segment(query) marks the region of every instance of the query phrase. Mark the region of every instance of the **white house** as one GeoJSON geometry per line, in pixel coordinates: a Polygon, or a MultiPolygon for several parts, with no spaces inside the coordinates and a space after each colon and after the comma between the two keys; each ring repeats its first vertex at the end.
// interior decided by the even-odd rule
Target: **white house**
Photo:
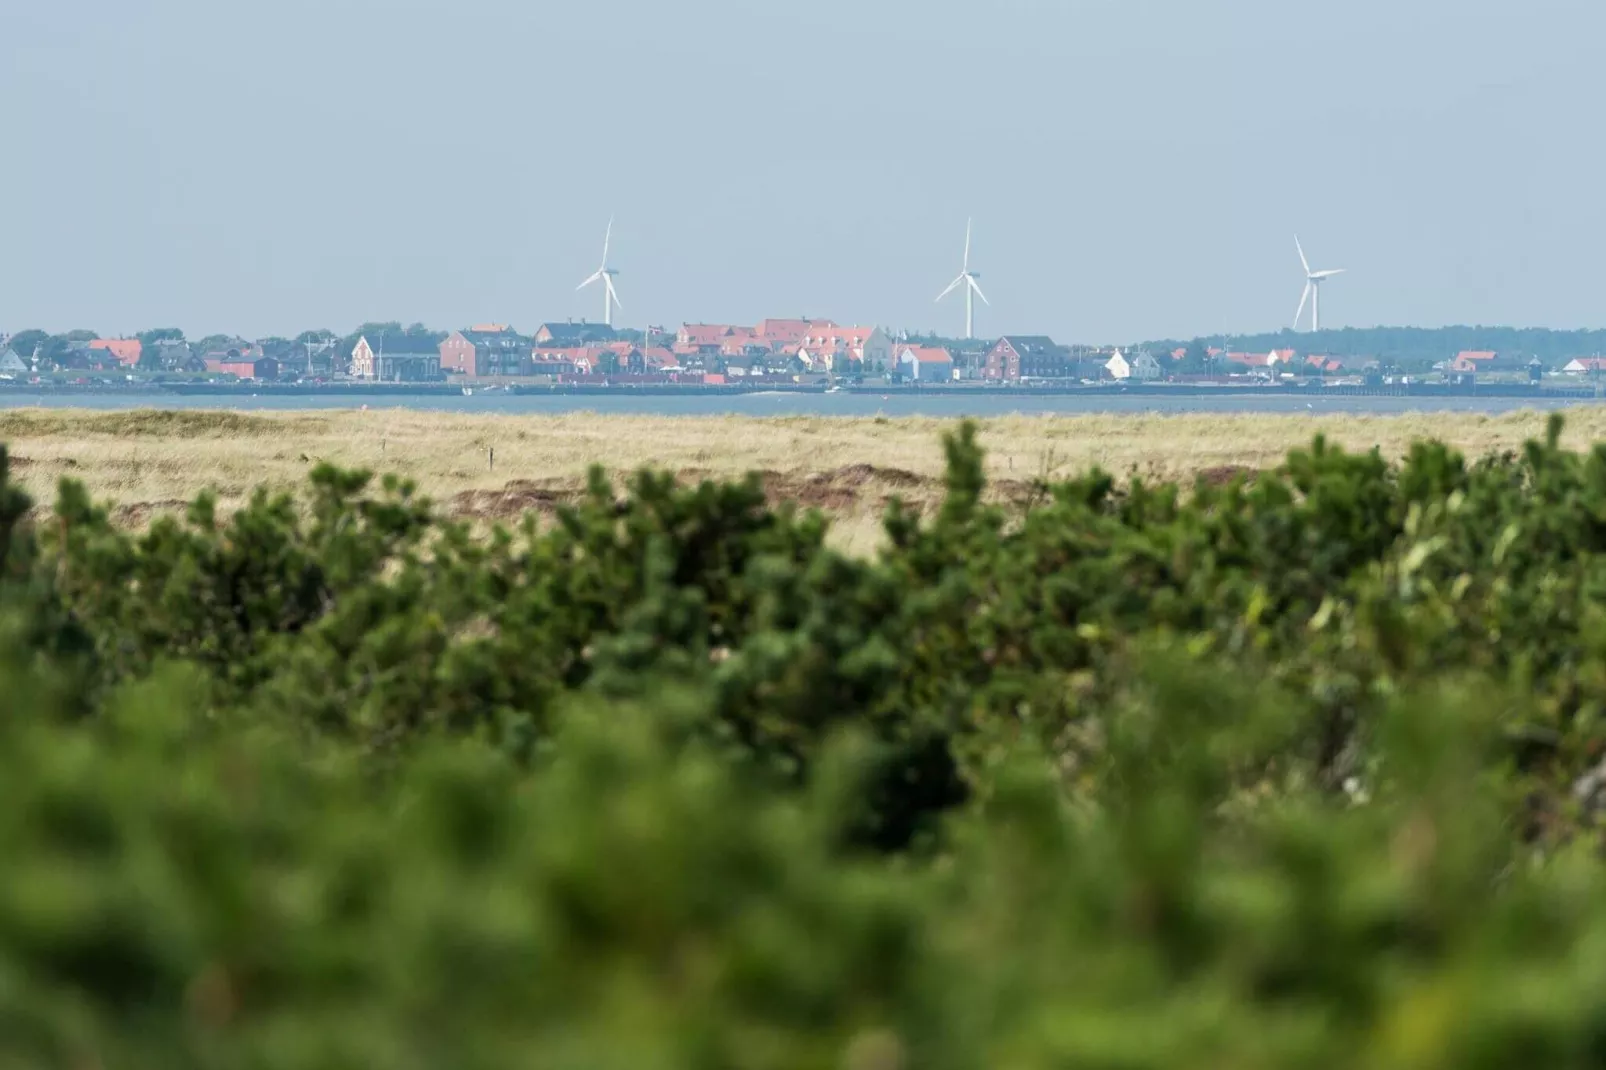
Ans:
{"type": "Polygon", "coordinates": [[[1163,371],[1157,358],[1147,350],[1141,350],[1136,356],[1129,361],[1132,378],[1141,381],[1155,381],[1163,377],[1163,371]]]}
{"type": "Polygon", "coordinates": [[[1129,379],[1132,374],[1132,368],[1119,349],[1116,349],[1113,354],[1105,363],[1105,367],[1112,379],[1123,381],[1129,379]]]}
{"type": "Polygon", "coordinates": [[[894,345],[886,333],[878,327],[842,327],[824,320],[808,323],[797,356],[813,371],[847,372],[849,363],[860,362],[867,373],[890,370],[895,362],[894,345]]]}
{"type": "Polygon", "coordinates": [[[917,382],[939,383],[952,381],[954,377],[954,359],[946,348],[911,346],[906,345],[899,348],[898,367],[904,378],[917,382]]]}

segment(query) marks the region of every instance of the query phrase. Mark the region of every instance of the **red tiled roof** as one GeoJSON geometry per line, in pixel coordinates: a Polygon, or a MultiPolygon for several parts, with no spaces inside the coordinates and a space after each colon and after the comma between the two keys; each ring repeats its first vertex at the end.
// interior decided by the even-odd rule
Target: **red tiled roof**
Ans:
{"type": "Polygon", "coordinates": [[[875,331],[876,327],[854,326],[843,327],[827,322],[809,324],[808,330],[803,340],[805,346],[814,346],[843,344],[853,346],[861,346],[875,331]]]}
{"type": "Polygon", "coordinates": [[[678,340],[684,345],[718,345],[737,330],[733,326],[718,324],[688,324],[683,324],[678,340]]]}
{"type": "Polygon", "coordinates": [[[740,355],[749,347],[768,348],[763,340],[751,334],[740,334],[724,339],[719,347],[723,356],[740,355]]]}
{"type": "Polygon", "coordinates": [[[1226,355],[1230,362],[1252,367],[1267,367],[1274,363],[1289,363],[1294,357],[1296,353],[1292,350],[1275,350],[1265,354],[1231,352],[1226,355]]]}
{"type": "Polygon", "coordinates": [[[831,320],[811,321],[799,319],[765,319],[758,324],[754,333],[768,344],[800,342],[812,326],[834,326],[831,320]]]}
{"type": "Polygon", "coordinates": [[[142,344],[136,339],[98,339],[90,342],[89,347],[94,350],[103,350],[109,352],[119,363],[131,366],[137,364],[142,353],[142,344]]]}
{"type": "Polygon", "coordinates": [[[1458,361],[1486,361],[1495,359],[1498,354],[1494,351],[1461,351],[1455,359],[1458,361]]]}
{"type": "Polygon", "coordinates": [[[904,355],[912,356],[917,363],[930,363],[934,364],[945,363],[952,364],[953,356],[944,348],[938,347],[924,347],[908,346],[902,351],[904,355]]]}

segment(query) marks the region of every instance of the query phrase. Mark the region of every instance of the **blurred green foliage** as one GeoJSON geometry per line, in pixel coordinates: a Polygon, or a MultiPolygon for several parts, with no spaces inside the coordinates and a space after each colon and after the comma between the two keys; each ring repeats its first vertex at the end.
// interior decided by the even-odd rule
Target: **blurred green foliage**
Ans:
{"type": "Polygon", "coordinates": [[[833,553],[820,515],[770,508],[757,481],[689,487],[643,472],[620,494],[597,476],[586,501],[549,522],[473,536],[399,482],[320,467],[300,498],[264,494],[225,519],[207,497],[140,534],[121,530],[72,482],[47,513],[0,479],[0,1067],[934,1068],[1586,1067],[1606,1062],[1606,882],[1598,823],[1606,800],[1606,451],[1562,452],[1558,424],[1519,455],[1470,460],[1428,443],[1397,465],[1316,442],[1277,470],[1225,486],[1125,486],[1098,472],[1043,488],[1027,508],[988,504],[973,428],[950,438],[948,499],[933,516],[890,510],[887,548],[872,560],[833,553]]]}

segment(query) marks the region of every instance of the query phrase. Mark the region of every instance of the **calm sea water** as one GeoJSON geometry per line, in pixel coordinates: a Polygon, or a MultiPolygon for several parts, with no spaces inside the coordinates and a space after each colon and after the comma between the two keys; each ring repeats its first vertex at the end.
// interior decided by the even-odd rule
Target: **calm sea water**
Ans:
{"type": "MultiPolygon", "coordinates": [[[[644,415],[840,416],[849,417],[884,416],[991,417],[1015,414],[1140,413],[1350,413],[1471,412],[1494,413],[1527,409],[1555,409],[1600,403],[1576,399],[1538,400],[1527,398],[1447,398],[1220,396],[1165,397],[1161,396],[1041,397],[839,394],[834,395],[777,393],[717,396],[553,396],[498,394],[390,399],[368,407],[463,413],[552,414],[580,412],[644,415]]],[[[179,396],[161,392],[118,394],[32,394],[0,392],[0,408],[24,407],[273,410],[354,409],[362,406],[361,397],[271,396],[259,397],[179,396]]]]}

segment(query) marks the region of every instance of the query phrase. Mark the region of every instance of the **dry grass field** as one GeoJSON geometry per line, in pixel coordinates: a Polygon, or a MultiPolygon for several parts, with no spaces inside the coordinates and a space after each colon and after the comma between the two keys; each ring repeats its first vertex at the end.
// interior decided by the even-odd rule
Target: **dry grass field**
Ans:
{"type": "MultiPolygon", "coordinates": [[[[403,474],[455,515],[491,519],[549,507],[576,494],[594,463],[618,477],[645,465],[671,470],[688,479],[761,471],[772,496],[826,509],[837,518],[836,541],[846,548],[868,549],[877,540],[879,514],[891,494],[919,503],[939,495],[943,461],[939,437],[954,421],[933,418],[618,417],[589,414],[484,416],[403,410],[286,412],[17,409],[0,411],[0,440],[10,445],[15,477],[45,504],[63,475],[83,480],[97,499],[115,503],[119,520],[136,526],[211,487],[226,507],[240,502],[259,484],[290,488],[318,461],[403,474]]],[[[1378,448],[1397,457],[1417,438],[1438,437],[1475,454],[1513,448],[1544,430],[1542,413],[1507,414],[1310,415],[1102,415],[998,418],[979,424],[996,490],[1003,496],[1022,490],[1039,476],[1066,476],[1096,464],[1116,474],[1181,479],[1272,466],[1319,431],[1349,449],[1378,448]]],[[[1606,438],[1606,407],[1581,407],[1568,413],[1567,440],[1575,447],[1606,438]]]]}

